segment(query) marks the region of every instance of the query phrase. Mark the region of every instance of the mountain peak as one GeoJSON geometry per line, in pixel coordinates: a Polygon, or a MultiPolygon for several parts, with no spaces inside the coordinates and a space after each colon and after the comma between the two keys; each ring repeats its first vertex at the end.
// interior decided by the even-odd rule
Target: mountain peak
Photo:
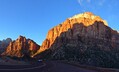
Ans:
{"type": "Polygon", "coordinates": [[[18,42],[23,42],[21,41],[25,42],[26,40],[26,38],[25,37],[20,35],[17,39],[18,42]]]}
{"type": "Polygon", "coordinates": [[[8,39],[4,39],[0,41],[0,55],[3,51],[4,53],[4,51],[9,44],[11,41],[12,43],[12,39],[10,38],[6,38],[8,39]]]}
{"type": "Polygon", "coordinates": [[[77,14],[70,18],[68,19],[80,18],[81,17],[90,18],[94,19],[96,16],[91,12],[85,12],[83,13],[77,14]]]}
{"type": "Polygon", "coordinates": [[[2,54],[3,55],[7,56],[11,56],[22,57],[27,54],[28,55],[30,56],[31,55],[36,52],[39,48],[40,46],[33,41],[34,40],[28,39],[25,37],[20,35],[17,39],[18,40],[13,41],[8,45],[6,49],[2,54]]]}
{"type": "Polygon", "coordinates": [[[102,22],[107,26],[108,26],[107,21],[102,19],[100,16],[97,16],[95,15],[91,12],[85,12],[80,14],[74,15],[74,16],[67,19],[71,20],[76,20],[77,23],[82,23],[86,25],[84,26],[88,26],[94,24],[94,22],[98,21],[102,22]]]}
{"type": "Polygon", "coordinates": [[[81,36],[86,36],[86,37],[88,36],[93,38],[97,38],[98,35],[98,38],[103,38],[105,37],[106,39],[105,35],[102,35],[106,33],[105,30],[106,32],[106,27],[108,30],[107,26],[107,22],[98,16],[97,16],[90,12],[86,12],[84,13],[78,14],[72,17],[67,19],[63,22],[57,26],[53,27],[55,28],[50,29],[47,35],[46,39],[42,44],[40,48],[40,50],[38,50],[38,51],[35,55],[38,53],[39,53],[49,48],[51,48],[51,47],[56,41],[58,37],[62,37],[60,38],[65,37],[71,39],[74,37],[75,40],[75,37],[73,36],[78,36],[78,34],[81,36]],[[60,35],[64,34],[63,35],[63,36],[60,35]]]}
{"type": "Polygon", "coordinates": [[[20,35],[18,38],[18,39],[22,38],[26,38],[25,37],[20,35]]]}
{"type": "Polygon", "coordinates": [[[91,12],[84,12],[84,14],[93,15],[95,15],[91,12]]]}

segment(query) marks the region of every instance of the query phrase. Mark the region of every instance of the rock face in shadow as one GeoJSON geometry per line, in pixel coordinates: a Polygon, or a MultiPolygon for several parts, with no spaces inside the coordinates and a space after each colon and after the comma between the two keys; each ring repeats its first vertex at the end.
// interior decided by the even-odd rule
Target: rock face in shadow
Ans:
{"type": "MultiPolygon", "coordinates": [[[[40,48],[40,49],[36,54],[41,52],[51,47],[51,46],[54,42],[58,36],[61,36],[59,35],[63,32],[69,31],[67,30],[72,28],[74,24],[78,23],[78,24],[82,23],[85,27],[87,27],[99,21],[101,22],[106,26],[107,26],[107,22],[104,20],[103,20],[98,16],[96,16],[90,12],[84,12],[86,13],[79,14],[67,19],[65,20],[67,21],[65,21],[57,26],[56,26],[50,30],[49,30],[46,38],[42,44],[40,48]]],[[[90,30],[93,28],[90,28],[92,27],[88,28],[90,30]]],[[[78,26],[77,29],[79,29],[78,26]]],[[[85,35],[85,32],[84,33],[85,35]]]]}
{"type": "Polygon", "coordinates": [[[106,21],[102,20],[99,16],[92,15],[94,14],[87,12],[80,15],[76,16],[75,16],[66,20],[66,21],[61,24],[57,26],[56,26],[50,30],[49,31],[45,41],[44,41],[42,45],[35,55],[36,55],[35,57],[41,58],[61,60],[77,61],[78,62],[81,64],[88,65],[104,67],[119,67],[119,33],[116,31],[107,26],[106,21]]]}
{"type": "Polygon", "coordinates": [[[6,47],[8,46],[11,41],[12,43],[12,39],[11,38],[7,38],[7,39],[0,41],[0,54],[5,51],[6,47]]]}
{"type": "MultiPolygon", "coordinates": [[[[119,63],[118,65],[119,57],[119,35],[116,31],[110,30],[112,29],[108,27],[103,24],[100,23],[100,22],[97,24],[96,25],[97,21],[94,25],[87,27],[83,26],[83,23],[82,25],[80,24],[75,24],[71,30],[70,28],[67,32],[63,32],[59,37],[57,37],[55,41],[52,45],[48,50],[50,52],[51,56],[49,56],[53,59],[60,60],[62,60],[77,61],[78,62],[85,65],[99,66],[104,67],[118,67],[119,63]],[[101,28],[102,29],[104,28],[105,30],[99,32],[96,28],[98,24],[102,25],[101,28]],[[90,28],[91,26],[93,34],[92,33],[86,30],[90,28]],[[80,29],[75,29],[78,27],[80,29]],[[83,34],[82,32],[83,30],[83,34]]],[[[48,55],[47,53],[46,56],[48,55]]]]}
{"type": "MultiPolygon", "coordinates": [[[[107,27],[107,23],[104,19],[103,21],[99,16],[96,16],[90,12],[84,12],[86,13],[79,14],[67,19],[67,20],[57,26],[56,26],[50,30],[49,30],[46,38],[42,44],[40,48],[36,54],[37,54],[51,47],[52,43],[53,44],[57,37],[58,37],[62,34],[61,33],[68,31],[70,28],[71,30],[75,23],[76,24],[80,24],[81,26],[82,23],[82,28],[80,25],[80,29],[79,27],[75,27],[75,33],[72,34],[81,33],[80,35],[84,36],[82,35],[88,35],[86,36],[91,35],[95,35],[95,37],[101,38],[103,34],[100,33],[107,30],[105,29],[107,28],[103,28],[100,26],[102,26],[101,24],[105,25],[105,27],[107,27]],[[90,26],[92,25],[94,24],[96,25],[97,23],[97,27],[95,26],[90,26]],[[80,30],[78,29],[82,30],[83,31],[79,32],[76,30],[80,30]]],[[[67,36],[71,38],[72,32],[68,32],[70,33],[65,36],[67,36]]]]}
{"type": "Polygon", "coordinates": [[[12,42],[11,41],[8,47],[7,47],[5,52],[3,53],[2,54],[2,55],[14,57],[21,57],[26,56],[24,55],[30,56],[36,52],[39,48],[40,46],[34,42],[34,41],[30,39],[26,39],[26,38],[22,36],[18,36],[20,37],[16,40],[12,42]]]}

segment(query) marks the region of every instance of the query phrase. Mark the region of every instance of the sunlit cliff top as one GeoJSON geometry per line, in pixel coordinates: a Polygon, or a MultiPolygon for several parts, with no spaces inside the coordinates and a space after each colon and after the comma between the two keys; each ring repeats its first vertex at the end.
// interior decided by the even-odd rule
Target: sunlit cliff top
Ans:
{"type": "Polygon", "coordinates": [[[108,24],[106,20],[104,20],[100,17],[95,15],[91,12],[85,12],[83,13],[74,15],[73,17],[67,18],[71,20],[73,19],[77,19],[82,18],[89,19],[97,21],[101,21],[104,22],[105,25],[108,26],[108,24]]]}

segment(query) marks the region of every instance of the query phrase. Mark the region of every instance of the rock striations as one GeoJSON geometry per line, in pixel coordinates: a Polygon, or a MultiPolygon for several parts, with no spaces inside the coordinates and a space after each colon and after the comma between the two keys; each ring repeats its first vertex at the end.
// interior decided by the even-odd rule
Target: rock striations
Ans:
{"type": "Polygon", "coordinates": [[[98,16],[97,16],[90,12],[84,12],[86,13],[79,14],[67,19],[63,22],[60,24],[49,30],[46,38],[42,44],[41,46],[40,46],[33,41],[22,36],[18,36],[20,37],[16,40],[10,43],[6,49],[5,52],[2,53],[2,55],[9,56],[21,57],[26,56],[30,56],[38,58],[52,59],[61,60],[76,61],[80,63],[80,64],[96,66],[105,67],[111,67],[118,68],[119,66],[119,33],[109,27],[108,26],[107,22],[98,16]]]}
{"type": "MultiPolygon", "coordinates": [[[[47,58],[56,59],[71,60],[80,62],[82,64],[105,67],[111,67],[115,65],[119,60],[119,34],[118,32],[114,30],[109,27],[108,26],[106,21],[102,19],[98,16],[96,16],[90,12],[84,12],[86,13],[79,14],[67,19],[62,23],[57,26],[56,26],[50,30],[49,31],[46,38],[42,44],[40,48],[33,56],[43,58],[47,58]],[[111,62],[113,63],[110,63],[111,62]]],[[[114,67],[119,67],[117,66],[116,66],[114,67]]]]}
{"type": "Polygon", "coordinates": [[[3,51],[4,53],[4,51],[9,44],[11,41],[12,43],[12,39],[11,38],[7,38],[7,39],[0,41],[0,55],[3,51]]]}
{"type": "Polygon", "coordinates": [[[1,54],[6,56],[10,56],[15,57],[13,56],[18,57],[23,57],[25,55],[30,56],[36,52],[38,50],[40,46],[34,42],[34,41],[30,39],[26,39],[26,38],[22,36],[18,36],[20,37],[16,40],[12,42],[11,41],[8,47],[7,47],[5,52],[1,54]]]}
{"type": "Polygon", "coordinates": [[[67,20],[57,26],[56,26],[50,30],[49,31],[45,40],[40,48],[40,49],[37,53],[41,52],[51,47],[56,39],[56,38],[61,37],[62,33],[66,32],[67,33],[63,35],[65,39],[66,38],[70,39],[75,38],[77,40],[76,38],[78,38],[77,36],[83,37],[87,37],[88,39],[88,37],[98,39],[108,40],[113,41],[118,40],[117,36],[114,35],[118,32],[112,30],[112,29],[107,26],[107,22],[106,21],[101,19],[99,16],[95,16],[93,13],[89,12],[84,12],[86,13],[79,14],[67,19],[67,20]]]}

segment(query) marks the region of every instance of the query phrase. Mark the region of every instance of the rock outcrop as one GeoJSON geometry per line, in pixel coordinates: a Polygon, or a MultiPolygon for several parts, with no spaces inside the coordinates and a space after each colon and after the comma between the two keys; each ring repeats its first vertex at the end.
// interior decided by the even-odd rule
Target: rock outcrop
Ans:
{"type": "MultiPolygon", "coordinates": [[[[72,29],[73,27],[75,31],[72,33],[71,31],[69,32],[67,33],[70,33],[65,36],[68,37],[73,38],[71,37],[77,34],[80,34],[81,36],[85,35],[86,36],[90,36],[90,37],[92,36],[94,38],[100,38],[104,37],[105,34],[104,33],[106,33],[108,27],[109,30],[108,26],[107,28],[107,23],[104,19],[103,21],[99,16],[96,16],[90,12],[84,12],[86,13],[79,14],[74,16],[70,18],[69,18],[61,24],[60,24],[57,26],[56,26],[50,30],[49,31],[45,40],[41,46],[40,49],[36,54],[41,52],[51,47],[54,42],[56,39],[58,37],[62,34],[60,33],[66,32],[72,29]],[[77,27],[75,24],[78,24],[77,27]],[[75,29],[74,26],[74,24],[75,25],[75,29]],[[103,35],[102,33],[103,32],[103,35]]],[[[115,32],[116,31],[110,30],[111,32],[115,32]]]]}
{"type": "Polygon", "coordinates": [[[8,47],[7,47],[5,52],[3,53],[2,54],[2,55],[16,57],[21,57],[26,56],[24,55],[30,56],[36,52],[39,48],[40,46],[34,42],[34,41],[30,39],[26,39],[26,38],[22,36],[18,36],[20,37],[16,40],[12,42],[11,41],[8,47]]]}
{"type": "Polygon", "coordinates": [[[0,55],[4,50],[5,52],[6,47],[8,46],[11,41],[12,43],[12,39],[11,38],[7,38],[7,39],[0,41],[0,55]]]}
{"type": "Polygon", "coordinates": [[[60,24],[57,26],[56,26],[50,30],[49,31],[45,40],[38,51],[34,54],[35,57],[46,58],[54,59],[61,60],[59,59],[66,60],[77,61],[82,64],[87,65],[97,66],[106,67],[118,67],[119,63],[119,34],[118,32],[114,30],[109,27],[108,26],[106,21],[102,19],[98,16],[96,16],[93,14],[89,12],[88,12],[74,16],[71,18],[69,18],[61,24],[60,24]]]}

